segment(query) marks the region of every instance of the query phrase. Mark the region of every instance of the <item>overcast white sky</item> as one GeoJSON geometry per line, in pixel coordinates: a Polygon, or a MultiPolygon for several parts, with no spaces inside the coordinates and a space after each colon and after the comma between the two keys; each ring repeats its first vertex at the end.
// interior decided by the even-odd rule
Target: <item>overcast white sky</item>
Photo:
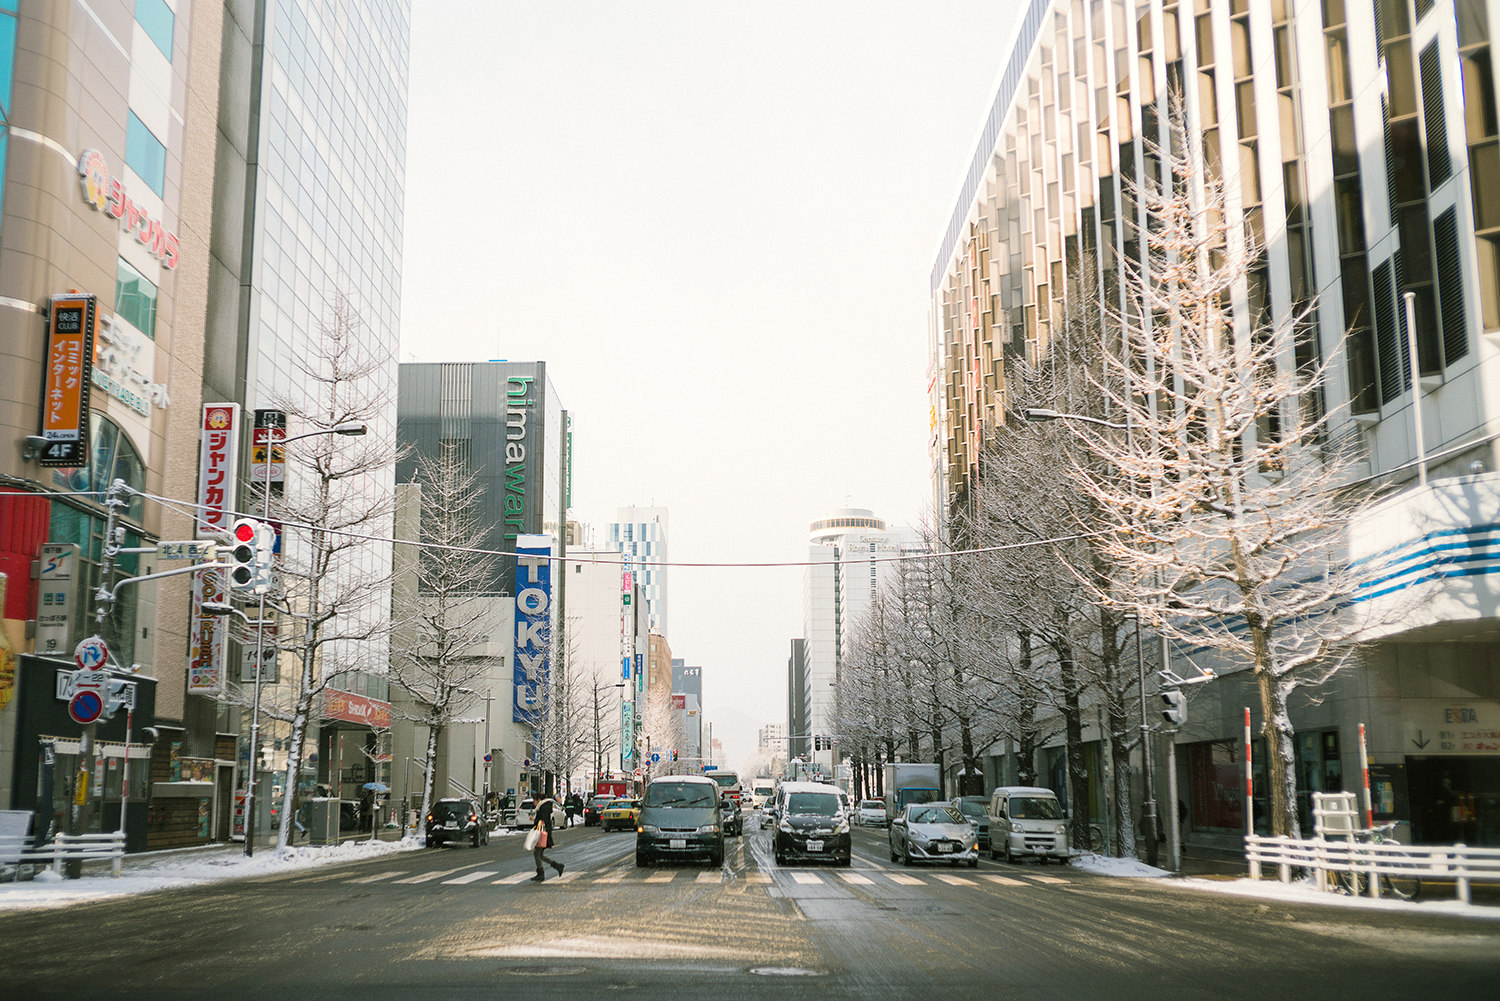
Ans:
{"type": "MultiPolygon", "coordinates": [[[[917,524],[928,506],[927,304],[929,271],[1005,56],[1018,3],[948,0],[726,4],[419,0],[414,5],[406,187],[402,361],[542,360],[574,422],[574,517],[601,528],[621,505],[654,503],[670,509],[670,554],[673,562],[766,562],[805,560],[809,522],[831,507],[868,507],[893,524],[917,524]]],[[[671,573],[669,642],[675,655],[703,666],[705,710],[734,765],[754,750],[756,727],[784,719],[789,639],[802,635],[802,570],[675,568],[671,573]]]]}

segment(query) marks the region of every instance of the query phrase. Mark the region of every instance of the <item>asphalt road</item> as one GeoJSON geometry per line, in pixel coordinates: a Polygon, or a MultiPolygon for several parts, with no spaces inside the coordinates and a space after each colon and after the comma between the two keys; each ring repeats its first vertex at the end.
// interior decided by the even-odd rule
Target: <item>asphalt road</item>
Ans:
{"type": "Polygon", "coordinates": [[[1054,865],[906,868],[890,863],[882,831],[856,829],[853,868],[775,867],[767,832],[746,829],[719,870],[687,865],[636,869],[632,835],[577,828],[561,834],[565,876],[537,886],[518,836],[493,840],[486,848],[449,847],[294,873],[44,911],[0,914],[0,994],[7,998],[467,999],[620,996],[660,999],[866,998],[1103,999],[1267,999],[1493,997],[1500,980],[1500,922],[1265,903],[1139,880],[1104,877],[1054,865]]]}

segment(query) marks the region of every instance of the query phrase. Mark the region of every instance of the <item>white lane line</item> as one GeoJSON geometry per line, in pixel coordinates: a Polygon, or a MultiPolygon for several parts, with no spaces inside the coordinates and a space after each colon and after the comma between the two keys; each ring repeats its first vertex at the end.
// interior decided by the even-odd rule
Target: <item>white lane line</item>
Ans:
{"type": "Polygon", "coordinates": [[[1042,875],[1031,875],[1027,874],[1025,878],[1043,883],[1052,884],[1062,884],[1066,885],[1070,881],[1054,877],[1042,875]]]}
{"type": "Polygon", "coordinates": [[[646,878],[643,882],[648,883],[671,883],[677,874],[675,871],[666,871],[664,872],[658,872],[646,878]]]}
{"type": "Polygon", "coordinates": [[[873,885],[874,881],[866,876],[851,872],[840,873],[841,878],[848,883],[858,885],[873,885]]]}
{"type": "Polygon", "coordinates": [[[990,874],[981,874],[981,878],[991,881],[998,884],[1013,886],[1029,886],[1030,884],[1023,881],[1000,875],[990,874]]]}
{"type": "Polygon", "coordinates": [[[751,884],[769,884],[773,881],[771,877],[767,872],[758,871],[747,876],[747,882],[751,884]]]}
{"type": "Polygon", "coordinates": [[[896,873],[884,873],[885,876],[894,882],[901,885],[917,886],[926,885],[922,879],[901,873],[896,873]]]}
{"type": "Polygon", "coordinates": [[[364,884],[377,882],[388,878],[405,874],[408,870],[392,870],[354,879],[345,880],[346,883],[355,884],[364,884]]]}
{"type": "Polygon", "coordinates": [[[550,876],[547,882],[553,882],[566,883],[588,874],[587,870],[566,871],[563,875],[554,878],[550,876]]]}
{"type": "Polygon", "coordinates": [[[534,872],[528,872],[524,871],[519,873],[493,881],[491,885],[515,885],[523,881],[536,878],[534,872]]]}
{"type": "Polygon", "coordinates": [[[816,873],[808,872],[793,872],[791,874],[795,882],[806,885],[823,885],[823,880],[816,873]]]}
{"type": "Polygon", "coordinates": [[[695,883],[712,883],[716,884],[722,881],[722,872],[719,870],[708,871],[700,872],[695,879],[695,883]]]}
{"type": "Polygon", "coordinates": [[[937,879],[950,885],[961,886],[973,886],[978,885],[972,880],[952,875],[942,874],[935,874],[937,879]]]}
{"type": "Polygon", "coordinates": [[[486,871],[480,870],[464,874],[456,878],[442,881],[444,885],[463,885],[483,879],[492,876],[498,875],[498,871],[486,871]]]}
{"type": "Polygon", "coordinates": [[[393,882],[400,884],[417,884],[431,881],[460,872],[476,868],[486,863],[479,862],[450,869],[422,874],[393,882]]]}

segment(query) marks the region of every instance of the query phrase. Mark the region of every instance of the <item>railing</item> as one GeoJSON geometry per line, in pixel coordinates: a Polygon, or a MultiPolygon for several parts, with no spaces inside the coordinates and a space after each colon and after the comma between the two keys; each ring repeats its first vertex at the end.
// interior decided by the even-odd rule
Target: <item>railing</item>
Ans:
{"type": "Polygon", "coordinates": [[[26,847],[24,838],[18,840],[12,837],[0,838],[0,862],[7,866],[47,863],[61,876],[64,863],[68,861],[85,861],[109,859],[112,863],[112,875],[119,877],[125,849],[125,832],[117,832],[98,834],[70,835],[61,832],[48,844],[38,847],[26,847]]]}
{"type": "Polygon", "coordinates": [[[1304,839],[1250,835],[1244,839],[1251,878],[1261,878],[1263,865],[1277,865],[1281,883],[1290,882],[1292,868],[1309,870],[1318,889],[1331,890],[1339,889],[1339,874],[1347,875],[1344,886],[1358,886],[1372,897],[1379,897],[1381,886],[1408,881],[1455,880],[1458,900],[1469,904],[1471,881],[1500,881],[1500,848],[1476,848],[1458,844],[1450,846],[1424,846],[1344,840],[1304,839]]]}

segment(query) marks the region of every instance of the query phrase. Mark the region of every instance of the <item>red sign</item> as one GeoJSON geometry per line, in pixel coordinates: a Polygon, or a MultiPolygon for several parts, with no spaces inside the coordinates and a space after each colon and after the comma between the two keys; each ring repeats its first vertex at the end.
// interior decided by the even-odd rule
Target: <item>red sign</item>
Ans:
{"type": "Polygon", "coordinates": [[[364,724],[376,729],[388,729],[391,724],[391,703],[329,688],[325,690],[323,715],[324,719],[333,719],[364,724]]]}
{"type": "Polygon", "coordinates": [[[178,261],[179,241],[177,234],[166,230],[161,219],[152,219],[147,208],[134,203],[126,194],[124,185],[120,178],[112,177],[103,155],[97,149],[88,149],[80,155],[77,167],[85,200],[95,208],[115,218],[168,269],[175,269],[178,261]]]}
{"type": "Polygon", "coordinates": [[[685,710],[686,706],[685,702],[686,698],[686,694],[671,694],[673,709],[685,710]]]}
{"type": "Polygon", "coordinates": [[[89,432],[88,416],[95,320],[95,297],[89,293],[52,296],[44,378],[41,435],[47,442],[40,457],[40,466],[80,467],[86,464],[89,432]]]}
{"type": "Polygon", "coordinates": [[[198,527],[201,535],[207,529],[228,529],[237,500],[236,494],[238,462],[240,409],[237,403],[204,403],[201,433],[199,503],[202,507],[199,516],[198,527]]]}

